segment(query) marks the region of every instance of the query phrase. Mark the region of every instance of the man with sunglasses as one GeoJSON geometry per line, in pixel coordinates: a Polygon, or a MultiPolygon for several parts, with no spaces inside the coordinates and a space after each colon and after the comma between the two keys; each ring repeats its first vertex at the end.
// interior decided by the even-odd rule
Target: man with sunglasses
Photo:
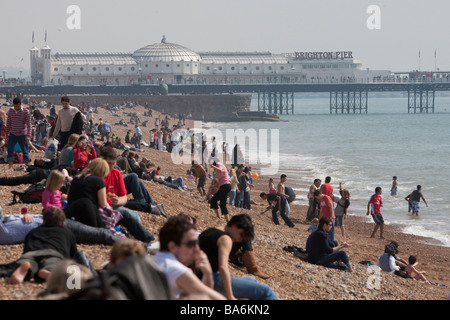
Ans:
{"type": "Polygon", "coordinates": [[[223,294],[230,300],[242,299],[257,300],[277,300],[277,296],[269,286],[258,282],[253,276],[237,277],[231,277],[228,265],[229,258],[234,242],[241,242],[246,239],[250,240],[254,238],[254,230],[253,223],[249,215],[245,214],[239,214],[233,216],[226,225],[223,230],[216,228],[209,228],[202,232],[199,237],[199,242],[200,248],[207,254],[213,273],[214,285],[214,289],[223,294]]]}
{"type": "Polygon", "coordinates": [[[207,257],[205,253],[200,249],[195,225],[183,215],[178,215],[169,218],[160,230],[159,236],[160,246],[160,250],[154,257],[156,263],[162,267],[166,275],[171,292],[174,299],[179,299],[186,295],[204,296],[209,299],[216,300],[225,300],[225,297],[212,288],[213,284],[212,270],[207,257]],[[197,271],[201,272],[202,278],[200,279],[193,271],[190,267],[193,267],[197,271]]]}
{"type": "Polygon", "coordinates": [[[332,219],[328,217],[321,217],[319,220],[319,225],[317,230],[310,235],[307,241],[308,262],[330,268],[342,269],[351,272],[353,271],[351,263],[346,253],[342,249],[353,246],[351,245],[353,244],[345,242],[338,246],[331,247],[328,237],[328,233],[331,231],[333,224],[332,219]]]}

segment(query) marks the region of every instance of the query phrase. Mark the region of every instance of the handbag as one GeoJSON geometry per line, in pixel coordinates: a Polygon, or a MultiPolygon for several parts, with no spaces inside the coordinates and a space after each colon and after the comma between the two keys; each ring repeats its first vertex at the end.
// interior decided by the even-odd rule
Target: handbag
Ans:
{"type": "Polygon", "coordinates": [[[100,208],[98,209],[98,213],[100,216],[105,226],[105,228],[111,231],[115,234],[120,236],[125,237],[125,235],[114,228],[117,224],[123,217],[121,213],[118,211],[110,207],[103,207],[105,208],[100,208]]]}

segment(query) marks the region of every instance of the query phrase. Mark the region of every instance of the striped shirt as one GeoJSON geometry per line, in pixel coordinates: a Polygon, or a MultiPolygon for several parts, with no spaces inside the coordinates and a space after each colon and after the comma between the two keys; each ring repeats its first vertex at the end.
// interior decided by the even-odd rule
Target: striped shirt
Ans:
{"type": "Polygon", "coordinates": [[[12,134],[16,136],[31,136],[32,132],[31,115],[28,109],[21,106],[21,109],[18,111],[15,110],[13,106],[7,113],[7,120],[6,133],[7,135],[12,134]]]}

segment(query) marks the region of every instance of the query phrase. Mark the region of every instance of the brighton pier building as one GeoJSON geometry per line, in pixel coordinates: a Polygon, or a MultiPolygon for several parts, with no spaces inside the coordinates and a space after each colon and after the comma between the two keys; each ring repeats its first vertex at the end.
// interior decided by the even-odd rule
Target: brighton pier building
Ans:
{"type": "Polygon", "coordinates": [[[161,42],[149,45],[130,53],[53,53],[48,45],[40,49],[34,47],[30,50],[31,78],[33,85],[114,85],[153,84],[163,83],[170,84],[242,84],[275,83],[321,83],[367,81],[375,77],[390,77],[390,71],[362,69],[362,63],[355,59],[350,51],[326,52],[299,52],[280,54],[273,54],[269,52],[195,52],[183,46],[167,42],[164,35],[161,42]]]}

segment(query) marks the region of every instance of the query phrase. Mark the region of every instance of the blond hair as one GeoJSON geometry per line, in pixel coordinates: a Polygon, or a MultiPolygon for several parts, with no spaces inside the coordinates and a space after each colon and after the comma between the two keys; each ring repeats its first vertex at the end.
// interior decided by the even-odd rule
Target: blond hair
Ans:
{"type": "Polygon", "coordinates": [[[96,158],[90,162],[86,169],[80,173],[79,177],[83,178],[86,177],[93,175],[93,176],[97,176],[103,179],[109,174],[110,170],[110,168],[107,162],[102,158],[96,158]]]}
{"type": "Polygon", "coordinates": [[[70,135],[65,146],[62,148],[64,149],[68,147],[74,147],[77,143],[80,136],[79,134],[74,133],[70,135]]]}
{"type": "Polygon", "coordinates": [[[237,176],[235,168],[232,168],[230,171],[231,176],[235,178],[237,181],[237,176]]]}
{"type": "Polygon", "coordinates": [[[64,174],[60,171],[56,169],[52,170],[47,178],[46,183],[46,189],[51,190],[49,191],[56,192],[60,188],[62,183],[64,183],[65,179],[65,178],[64,174]]]}

